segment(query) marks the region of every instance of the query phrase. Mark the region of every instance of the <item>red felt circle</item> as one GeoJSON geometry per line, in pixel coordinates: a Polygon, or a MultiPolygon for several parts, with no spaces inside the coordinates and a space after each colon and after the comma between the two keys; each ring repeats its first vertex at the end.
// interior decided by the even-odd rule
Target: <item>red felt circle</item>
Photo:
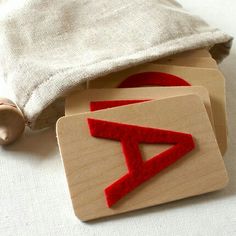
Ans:
{"type": "Polygon", "coordinates": [[[126,78],[118,87],[119,88],[130,88],[134,87],[153,86],[190,86],[192,85],[183,79],[174,75],[168,74],[169,73],[157,72],[142,72],[144,73],[140,73],[132,75],[126,78]]]}

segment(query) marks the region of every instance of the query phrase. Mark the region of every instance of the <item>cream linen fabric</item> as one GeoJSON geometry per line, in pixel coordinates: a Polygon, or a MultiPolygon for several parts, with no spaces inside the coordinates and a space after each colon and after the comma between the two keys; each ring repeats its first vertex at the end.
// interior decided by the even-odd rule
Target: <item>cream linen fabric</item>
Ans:
{"type": "MultiPolygon", "coordinates": [[[[219,60],[230,47],[231,37],[208,25],[198,17],[192,15],[186,11],[177,3],[171,0],[133,0],[129,1],[119,0],[98,0],[94,1],[82,0],[23,0],[19,1],[5,0],[0,2],[0,56],[6,82],[13,92],[15,101],[23,112],[32,127],[36,126],[38,118],[44,109],[51,104],[55,104],[52,111],[47,113],[48,120],[54,121],[55,110],[63,110],[63,103],[52,103],[56,100],[81,83],[119,70],[176,53],[196,48],[216,46],[213,51],[219,60]]],[[[59,112],[57,116],[63,115],[59,112]]]]}

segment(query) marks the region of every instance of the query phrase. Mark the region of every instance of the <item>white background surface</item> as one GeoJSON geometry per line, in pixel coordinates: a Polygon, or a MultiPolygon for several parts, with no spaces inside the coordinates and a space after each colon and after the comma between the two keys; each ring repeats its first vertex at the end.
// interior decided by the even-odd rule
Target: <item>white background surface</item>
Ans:
{"type": "MultiPolygon", "coordinates": [[[[236,235],[236,119],[236,48],[234,45],[231,54],[220,66],[226,78],[229,133],[229,147],[225,158],[225,162],[231,181],[225,190],[155,207],[89,223],[82,223],[74,216],[68,191],[65,177],[56,142],[55,133],[52,129],[35,133],[27,132],[19,142],[5,149],[0,148],[0,236],[11,235],[64,235],[68,236],[75,235],[83,236],[98,235],[180,235],[236,235]]],[[[199,15],[213,25],[236,37],[236,2],[232,0],[180,0],[184,7],[199,15]]],[[[0,80],[0,96],[8,95],[8,90],[0,80]]]]}

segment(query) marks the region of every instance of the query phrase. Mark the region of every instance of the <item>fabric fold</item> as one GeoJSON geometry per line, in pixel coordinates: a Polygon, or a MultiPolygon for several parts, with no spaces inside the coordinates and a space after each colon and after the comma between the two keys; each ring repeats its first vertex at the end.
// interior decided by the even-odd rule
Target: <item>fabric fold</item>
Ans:
{"type": "Polygon", "coordinates": [[[185,51],[205,47],[209,48],[216,60],[220,61],[228,54],[231,46],[232,37],[210,26],[197,16],[192,15],[183,9],[177,2],[170,0],[135,0],[131,1],[117,0],[102,0],[92,1],[82,0],[78,1],[70,0],[65,1],[61,0],[23,0],[10,9],[8,7],[10,0],[0,4],[0,9],[5,12],[0,18],[0,58],[6,81],[13,93],[15,101],[24,114],[31,127],[40,127],[51,124],[62,114],[63,106],[63,100],[58,100],[76,87],[89,80],[93,79],[134,66],[185,51]],[[36,125],[43,116],[48,120],[44,125],[36,125]]]}

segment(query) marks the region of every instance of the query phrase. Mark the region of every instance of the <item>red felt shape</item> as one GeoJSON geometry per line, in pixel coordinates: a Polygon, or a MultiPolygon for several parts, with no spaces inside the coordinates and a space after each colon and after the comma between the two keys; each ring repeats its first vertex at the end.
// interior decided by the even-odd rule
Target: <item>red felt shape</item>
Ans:
{"type": "Polygon", "coordinates": [[[110,101],[112,100],[104,101],[94,101],[90,102],[90,111],[95,111],[109,108],[121,106],[125,105],[138,103],[147,101],[151,101],[148,99],[144,100],[114,100],[110,101]]]}
{"type": "Polygon", "coordinates": [[[154,128],[144,127],[139,126],[94,119],[89,118],[88,121],[91,136],[99,138],[110,139],[120,141],[128,170],[128,172],[120,178],[107,187],[104,191],[108,207],[112,206],[126,195],[137,187],[157,174],[178,160],[193,149],[195,147],[192,135],[185,133],[154,128]],[[139,146],[140,143],[146,143],[153,144],[157,143],[164,144],[173,144],[172,147],[146,161],[143,161],[139,146]]]}
{"type": "Polygon", "coordinates": [[[159,72],[142,72],[144,73],[140,73],[132,75],[125,79],[118,87],[119,88],[130,88],[134,87],[153,86],[192,86],[188,82],[179,77],[167,73],[159,72]]]}

